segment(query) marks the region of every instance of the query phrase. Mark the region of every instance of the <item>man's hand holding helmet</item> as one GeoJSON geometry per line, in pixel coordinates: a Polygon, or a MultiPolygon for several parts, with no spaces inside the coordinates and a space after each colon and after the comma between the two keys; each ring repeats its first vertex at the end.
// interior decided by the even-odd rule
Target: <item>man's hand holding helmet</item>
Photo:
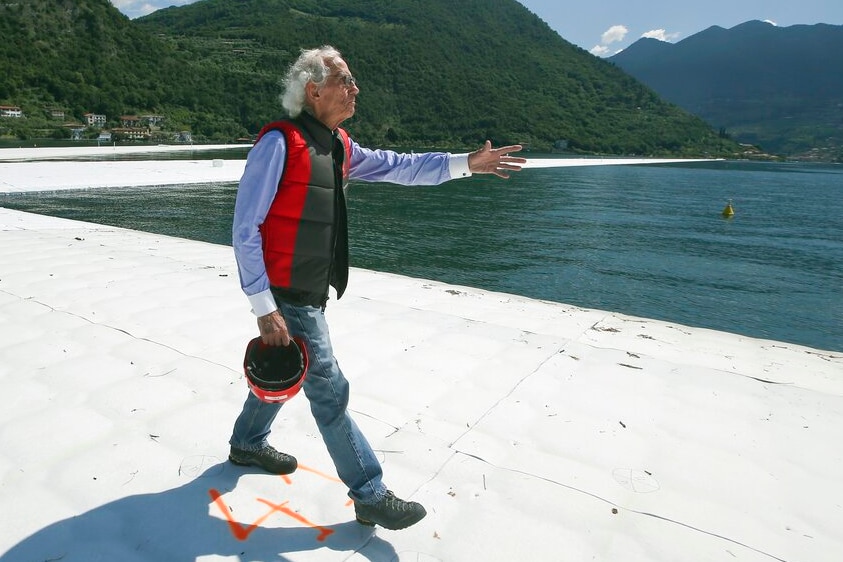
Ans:
{"type": "Polygon", "coordinates": [[[265,344],[275,346],[287,346],[290,342],[290,337],[286,323],[279,310],[257,318],[257,322],[261,338],[265,344]]]}

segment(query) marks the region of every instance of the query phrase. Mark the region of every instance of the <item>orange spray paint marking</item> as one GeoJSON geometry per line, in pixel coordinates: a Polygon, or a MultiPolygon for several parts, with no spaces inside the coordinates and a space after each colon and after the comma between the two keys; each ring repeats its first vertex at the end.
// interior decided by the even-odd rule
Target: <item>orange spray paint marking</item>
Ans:
{"type": "Polygon", "coordinates": [[[331,481],[338,483],[342,483],[342,481],[338,478],[312,468],[299,464],[298,467],[299,470],[306,471],[314,474],[331,481]]]}
{"type": "Polygon", "coordinates": [[[209,493],[212,499],[225,517],[229,526],[230,530],[236,539],[244,542],[254,530],[258,528],[260,524],[276,511],[274,508],[266,514],[260,517],[251,525],[245,526],[234,520],[228,507],[223,499],[219,491],[210,488],[209,493]]]}
{"type": "Polygon", "coordinates": [[[334,533],[334,529],[327,528],[313,523],[304,517],[292,510],[286,507],[286,502],[277,505],[265,499],[258,498],[259,501],[271,507],[273,511],[278,511],[312,528],[321,531],[317,537],[317,541],[324,541],[329,536],[334,533]]]}
{"type": "MultiPolygon", "coordinates": [[[[270,507],[270,511],[260,517],[253,523],[247,526],[235,521],[229,507],[222,498],[222,494],[215,489],[210,489],[209,494],[213,501],[224,515],[232,533],[237,540],[243,541],[247,540],[251,533],[273,514],[277,512],[282,513],[311,528],[319,531],[317,541],[323,541],[334,532],[334,530],[314,523],[286,506],[287,500],[279,505],[262,498],[254,498],[258,501],[270,507]]],[[[302,465],[297,465],[300,471],[308,472],[333,482],[342,483],[341,480],[318,470],[302,465]]],[[[280,475],[284,482],[289,485],[293,484],[292,478],[286,475],[280,475]]],[[[352,504],[352,500],[348,500],[345,505],[348,506],[352,504]]]]}

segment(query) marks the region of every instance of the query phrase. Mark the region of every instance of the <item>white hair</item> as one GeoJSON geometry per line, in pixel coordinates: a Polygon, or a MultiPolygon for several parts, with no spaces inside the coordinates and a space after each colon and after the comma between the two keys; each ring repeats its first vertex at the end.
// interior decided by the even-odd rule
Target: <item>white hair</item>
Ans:
{"type": "Polygon", "coordinates": [[[320,88],[324,85],[330,73],[330,66],[336,65],[342,58],[341,53],[335,48],[329,45],[325,45],[321,47],[307,50],[303,49],[299,57],[289,68],[283,80],[284,90],[281,96],[282,105],[291,117],[295,118],[300,114],[305,105],[305,87],[311,81],[320,88]]]}

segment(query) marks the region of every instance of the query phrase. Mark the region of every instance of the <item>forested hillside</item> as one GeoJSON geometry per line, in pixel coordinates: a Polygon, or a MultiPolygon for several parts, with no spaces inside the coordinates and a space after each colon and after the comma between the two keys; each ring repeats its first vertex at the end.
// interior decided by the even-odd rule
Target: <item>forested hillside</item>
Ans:
{"type": "Polygon", "coordinates": [[[698,118],[660,99],[657,94],[612,65],[568,43],[515,0],[464,0],[458,3],[442,0],[205,0],[181,7],[172,7],[131,22],[105,0],[31,0],[25,3],[0,3],[0,31],[4,36],[0,60],[9,73],[0,86],[0,104],[19,105],[29,116],[57,104],[77,115],[91,111],[110,116],[154,111],[191,129],[197,139],[226,140],[257,131],[262,123],[281,115],[279,77],[301,48],[330,43],[342,50],[361,85],[357,114],[347,125],[360,142],[398,146],[473,146],[487,137],[497,142],[521,142],[543,151],[557,144],[578,152],[622,154],[721,154],[735,147],[698,118]]]}

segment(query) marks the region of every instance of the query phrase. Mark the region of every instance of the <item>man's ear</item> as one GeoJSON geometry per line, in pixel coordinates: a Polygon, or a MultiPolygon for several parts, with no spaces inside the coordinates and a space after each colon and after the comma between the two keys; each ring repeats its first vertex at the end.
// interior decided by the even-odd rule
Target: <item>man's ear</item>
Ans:
{"type": "Polygon", "coordinates": [[[320,94],[318,86],[312,82],[308,82],[305,87],[305,94],[307,100],[313,100],[318,98],[320,94]]]}

